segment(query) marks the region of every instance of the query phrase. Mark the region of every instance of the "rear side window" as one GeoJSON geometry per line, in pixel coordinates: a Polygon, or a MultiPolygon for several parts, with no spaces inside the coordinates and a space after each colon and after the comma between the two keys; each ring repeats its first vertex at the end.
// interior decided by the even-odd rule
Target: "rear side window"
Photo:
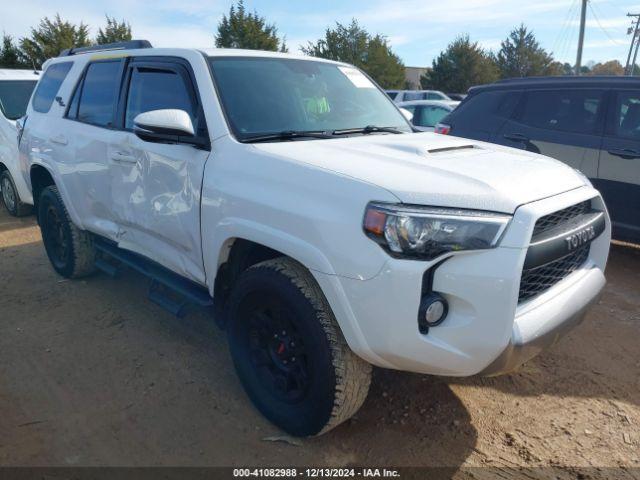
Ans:
{"type": "Polygon", "coordinates": [[[125,129],[133,129],[135,117],[141,113],[162,109],[177,109],[188,112],[195,127],[197,124],[195,116],[196,102],[182,76],[174,70],[138,67],[133,69],[131,77],[125,116],[125,129]]]}
{"type": "Polygon", "coordinates": [[[617,137],[633,140],[640,141],[640,91],[622,91],[616,93],[615,97],[612,124],[608,129],[608,133],[617,137]]]}
{"type": "Polygon", "coordinates": [[[6,119],[15,120],[21,117],[25,114],[28,103],[37,81],[19,80],[16,81],[0,81],[0,110],[6,119]]]}
{"type": "Polygon", "coordinates": [[[37,87],[33,99],[32,104],[33,108],[36,112],[45,113],[49,112],[52,104],[58,92],[60,87],[74,62],[63,62],[54,64],[48,67],[37,87]]]}
{"type": "MultiPolygon", "coordinates": [[[[93,63],[88,66],[80,92],[80,95],[77,107],[77,119],[82,122],[88,123],[99,126],[111,126],[113,121],[119,88],[121,65],[121,61],[111,61],[93,63]]],[[[78,95],[77,91],[72,102],[72,108],[74,107],[75,97],[78,95]]]]}
{"type": "Polygon", "coordinates": [[[420,100],[424,99],[425,95],[423,92],[413,92],[409,91],[411,92],[405,92],[403,100],[406,101],[420,100]]]}
{"type": "Polygon", "coordinates": [[[530,126],[543,129],[577,133],[593,133],[596,128],[603,99],[604,92],[600,90],[540,90],[528,92],[520,116],[520,122],[530,126]]]}

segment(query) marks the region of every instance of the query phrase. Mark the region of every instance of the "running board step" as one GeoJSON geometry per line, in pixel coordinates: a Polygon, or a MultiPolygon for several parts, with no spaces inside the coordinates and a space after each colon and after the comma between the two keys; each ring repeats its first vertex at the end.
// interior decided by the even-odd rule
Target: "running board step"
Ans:
{"type": "Polygon", "coordinates": [[[99,258],[95,260],[95,267],[110,277],[114,278],[118,275],[119,271],[118,267],[108,262],[104,258],[99,258]]]}
{"type": "Polygon", "coordinates": [[[165,287],[154,280],[152,280],[149,289],[148,296],[149,300],[177,317],[181,318],[185,315],[188,302],[184,300],[184,296],[180,299],[174,299],[175,295],[171,295],[171,292],[167,292],[165,287]]]}
{"type": "MultiPolygon", "coordinates": [[[[97,250],[148,277],[152,280],[149,295],[150,300],[179,317],[183,314],[187,301],[202,307],[209,307],[213,306],[213,301],[207,289],[190,280],[184,278],[160,265],[137,254],[120,248],[116,245],[103,239],[96,239],[94,243],[97,250]],[[177,301],[170,297],[171,292],[183,298],[185,301],[177,301]]],[[[95,266],[109,275],[115,275],[118,271],[117,267],[102,259],[98,259],[95,266]]]]}

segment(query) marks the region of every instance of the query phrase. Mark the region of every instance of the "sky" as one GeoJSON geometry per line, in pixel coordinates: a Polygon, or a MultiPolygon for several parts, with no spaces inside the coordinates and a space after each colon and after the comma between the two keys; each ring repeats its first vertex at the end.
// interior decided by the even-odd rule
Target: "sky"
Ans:
{"type": "MultiPolygon", "coordinates": [[[[277,26],[280,34],[285,35],[290,52],[298,52],[300,47],[323,36],[325,29],[335,25],[336,21],[347,24],[354,17],[370,32],[385,35],[406,66],[430,66],[433,59],[459,34],[467,34],[485,48],[497,51],[501,42],[514,27],[522,23],[533,30],[541,45],[559,61],[575,63],[578,34],[580,0],[329,0],[325,1],[289,0],[244,0],[249,10],[255,10],[277,26]]],[[[157,47],[213,47],[216,26],[233,2],[226,0],[0,0],[0,30],[17,38],[26,36],[42,17],[59,14],[68,21],[88,23],[92,37],[103,24],[105,15],[128,20],[132,26],[134,38],[148,40],[157,47]]],[[[590,0],[587,12],[583,64],[618,59],[623,65],[626,61],[630,38],[626,29],[632,24],[626,13],[640,13],[640,0],[590,0]]]]}

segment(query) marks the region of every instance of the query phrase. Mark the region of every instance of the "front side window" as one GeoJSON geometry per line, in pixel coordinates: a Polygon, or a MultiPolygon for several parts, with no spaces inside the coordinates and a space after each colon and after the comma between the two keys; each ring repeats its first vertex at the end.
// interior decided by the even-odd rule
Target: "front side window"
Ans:
{"type": "Polygon", "coordinates": [[[36,89],[32,102],[33,109],[38,112],[43,113],[48,113],[60,87],[72,66],[73,62],[63,62],[51,65],[47,68],[36,89]]]}
{"type": "Polygon", "coordinates": [[[37,82],[28,80],[17,80],[15,81],[0,81],[0,110],[6,119],[15,120],[25,115],[26,110],[29,100],[37,82]]]}
{"type": "Polygon", "coordinates": [[[616,99],[614,105],[614,111],[612,131],[610,133],[617,137],[633,140],[640,141],[640,91],[625,91],[616,93],[616,99]]]}
{"type": "Polygon", "coordinates": [[[527,125],[538,128],[577,133],[591,133],[595,131],[599,110],[602,103],[603,91],[597,90],[541,90],[528,92],[519,121],[527,125]]]}
{"type": "Polygon", "coordinates": [[[320,61],[274,58],[219,57],[210,59],[213,75],[226,116],[235,135],[241,140],[261,134],[271,134],[289,131],[328,131],[363,128],[367,126],[392,127],[410,133],[410,126],[386,94],[377,88],[365,75],[355,68],[320,61]]]}
{"type": "Polygon", "coordinates": [[[190,93],[183,76],[172,70],[143,67],[136,67],[132,71],[125,115],[125,129],[133,129],[135,117],[141,113],[162,109],[178,109],[187,112],[191,117],[192,123],[196,126],[195,111],[195,100],[190,93]]]}
{"type": "Polygon", "coordinates": [[[117,99],[120,77],[121,61],[111,61],[107,62],[98,62],[90,64],[87,69],[83,83],[81,87],[77,113],[77,118],[79,121],[99,126],[112,126],[117,99]]]}

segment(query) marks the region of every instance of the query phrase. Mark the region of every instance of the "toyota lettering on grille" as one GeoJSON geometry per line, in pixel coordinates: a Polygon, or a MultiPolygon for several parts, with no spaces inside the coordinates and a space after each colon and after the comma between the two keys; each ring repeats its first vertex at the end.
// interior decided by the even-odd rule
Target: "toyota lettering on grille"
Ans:
{"type": "Polygon", "coordinates": [[[567,249],[570,252],[583,245],[590,241],[596,237],[596,233],[595,229],[593,225],[592,225],[580,231],[565,238],[567,249]]]}

